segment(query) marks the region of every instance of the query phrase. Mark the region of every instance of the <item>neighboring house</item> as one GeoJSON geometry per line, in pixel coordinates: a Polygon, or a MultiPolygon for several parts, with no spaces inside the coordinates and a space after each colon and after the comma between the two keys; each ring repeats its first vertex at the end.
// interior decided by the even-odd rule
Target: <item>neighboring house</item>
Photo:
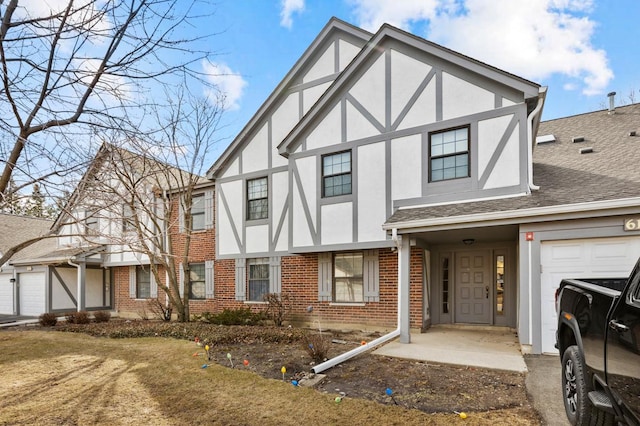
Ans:
{"type": "Polygon", "coordinates": [[[578,275],[626,275],[639,251],[640,237],[622,225],[640,214],[639,182],[634,136],[628,136],[637,124],[634,106],[539,124],[547,89],[538,85],[385,24],[373,35],[333,18],[206,175],[216,183],[216,305],[260,306],[264,293],[275,292],[291,295],[295,320],[343,326],[398,327],[402,343],[410,341],[410,329],[426,329],[432,324],[472,324],[515,328],[525,352],[553,352],[554,290],[560,277],[578,275]],[[536,136],[554,133],[556,142],[536,143],[536,136]],[[571,142],[580,135],[586,142],[571,142]]]}
{"type": "Polygon", "coordinates": [[[196,283],[192,287],[193,304],[196,313],[201,300],[213,295],[213,184],[207,180],[162,163],[147,156],[137,154],[105,143],[100,149],[55,222],[1,215],[0,222],[4,235],[0,241],[0,248],[9,248],[31,237],[55,231],[54,237],[42,240],[18,252],[0,271],[0,313],[38,316],[44,312],[60,313],[77,310],[113,309],[125,315],[152,316],[150,300],[157,299],[165,306],[167,297],[161,288],[170,275],[159,261],[162,256],[177,270],[180,280],[188,272],[196,283]],[[180,261],[185,252],[187,235],[184,222],[184,194],[176,193],[191,183],[195,184],[190,216],[193,232],[190,239],[194,263],[184,267],[180,261]],[[158,272],[153,273],[152,262],[158,272]]]}
{"type": "MultiPolygon", "coordinates": [[[[44,304],[44,288],[41,284],[45,269],[39,265],[29,268],[24,268],[11,263],[25,256],[38,255],[48,243],[44,240],[27,248],[12,257],[11,261],[0,266],[0,314],[9,315],[38,315],[43,312],[44,304]]],[[[0,255],[25,242],[47,234],[53,222],[50,220],[0,213],[0,255]]]]}

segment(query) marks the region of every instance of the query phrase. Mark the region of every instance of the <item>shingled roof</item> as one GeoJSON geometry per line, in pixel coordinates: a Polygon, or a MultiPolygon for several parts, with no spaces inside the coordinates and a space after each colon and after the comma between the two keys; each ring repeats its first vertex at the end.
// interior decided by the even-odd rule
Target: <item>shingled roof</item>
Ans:
{"type": "Polygon", "coordinates": [[[640,108],[640,103],[617,108],[614,113],[604,110],[544,122],[540,124],[538,136],[553,135],[556,141],[537,145],[534,149],[533,162],[534,183],[541,188],[531,194],[511,198],[397,210],[387,221],[385,228],[413,221],[510,211],[514,216],[518,210],[557,206],[566,206],[569,211],[572,205],[600,201],[612,201],[640,197],[640,108]],[[591,148],[593,152],[581,153],[583,148],[591,148]],[[580,142],[574,142],[574,138],[585,138],[580,142]],[[629,136],[634,130],[638,136],[629,136]]]}

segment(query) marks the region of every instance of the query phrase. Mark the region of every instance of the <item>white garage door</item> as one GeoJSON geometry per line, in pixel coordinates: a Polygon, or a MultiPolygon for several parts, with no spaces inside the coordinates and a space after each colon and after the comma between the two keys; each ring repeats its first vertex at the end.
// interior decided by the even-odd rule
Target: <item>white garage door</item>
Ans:
{"type": "Polygon", "coordinates": [[[19,314],[24,315],[37,316],[45,312],[45,282],[43,273],[35,272],[37,273],[23,273],[19,274],[19,305],[20,309],[19,314]]]}
{"type": "Polygon", "coordinates": [[[13,273],[9,274],[0,274],[0,314],[13,315],[14,313],[14,284],[10,282],[10,279],[13,278],[13,273]]]}
{"type": "Polygon", "coordinates": [[[541,259],[542,269],[541,284],[542,352],[547,353],[557,353],[555,346],[555,334],[557,326],[557,318],[555,310],[555,292],[563,278],[604,278],[627,277],[640,256],[640,237],[619,237],[614,238],[581,239],[545,242],[541,243],[541,259]]]}

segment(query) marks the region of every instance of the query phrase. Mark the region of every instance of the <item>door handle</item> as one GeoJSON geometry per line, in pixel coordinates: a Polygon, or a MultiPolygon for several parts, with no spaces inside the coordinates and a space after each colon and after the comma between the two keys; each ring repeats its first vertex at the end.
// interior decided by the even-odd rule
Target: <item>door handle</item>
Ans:
{"type": "Polygon", "coordinates": [[[611,320],[609,323],[609,327],[613,330],[620,333],[627,332],[629,331],[629,327],[615,320],[611,320]]]}
{"type": "Polygon", "coordinates": [[[486,286],[486,297],[488,300],[489,296],[489,286],[486,286]]]}

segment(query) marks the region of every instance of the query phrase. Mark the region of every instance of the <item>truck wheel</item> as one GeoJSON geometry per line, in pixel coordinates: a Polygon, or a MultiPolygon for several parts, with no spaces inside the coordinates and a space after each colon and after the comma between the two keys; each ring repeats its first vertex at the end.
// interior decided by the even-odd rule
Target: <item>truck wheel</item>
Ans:
{"type": "Polygon", "coordinates": [[[585,379],[584,362],[578,347],[574,345],[567,348],[564,353],[562,359],[562,364],[563,370],[562,377],[563,397],[565,409],[568,419],[573,426],[587,426],[590,422],[590,410],[588,398],[588,386],[585,379]]]}

